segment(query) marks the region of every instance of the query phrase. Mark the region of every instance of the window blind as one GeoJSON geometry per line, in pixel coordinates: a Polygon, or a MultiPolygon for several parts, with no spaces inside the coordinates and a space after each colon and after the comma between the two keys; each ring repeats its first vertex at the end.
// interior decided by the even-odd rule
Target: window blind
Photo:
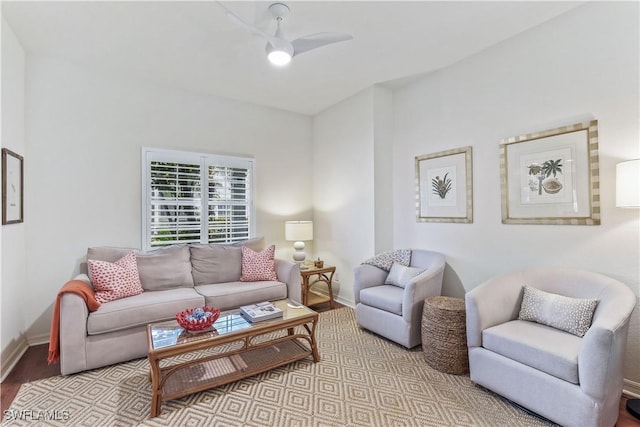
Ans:
{"type": "Polygon", "coordinates": [[[209,166],[208,171],[208,200],[209,242],[216,243],[246,240],[249,236],[249,197],[250,193],[249,182],[249,170],[235,167],[209,166]]]}
{"type": "Polygon", "coordinates": [[[252,160],[238,157],[209,155],[205,154],[146,149],[143,153],[145,175],[143,179],[143,194],[147,196],[143,203],[143,247],[149,249],[179,243],[221,243],[245,240],[252,236],[252,212],[253,206],[251,192],[252,160]]]}

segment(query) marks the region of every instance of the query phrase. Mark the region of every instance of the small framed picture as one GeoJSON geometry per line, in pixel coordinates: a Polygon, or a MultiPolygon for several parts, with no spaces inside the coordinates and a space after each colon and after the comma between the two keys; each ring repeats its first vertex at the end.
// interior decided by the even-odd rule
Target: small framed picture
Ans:
{"type": "Polygon", "coordinates": [[[502,207],[502,222],[507,224],[600,225],[599,167],[598,152],[598,134],[597,119],[550,130],[514,137],[501,141],[500,156],[502,207]]]}
{"type": "Polygon", "coordinates": [[[3,147],[2,152],[2,224],[22,223],[24,220],[24,184],[23,157],[3,147]]]}
{"type": "Polygon", "coordinates": [[[446,222],[469,223],[473,222],[472,183],[472,148],[468,146],[463,148],[449,150],[415,157],[416,189],[416,218],[418,222],[446,222]]]}

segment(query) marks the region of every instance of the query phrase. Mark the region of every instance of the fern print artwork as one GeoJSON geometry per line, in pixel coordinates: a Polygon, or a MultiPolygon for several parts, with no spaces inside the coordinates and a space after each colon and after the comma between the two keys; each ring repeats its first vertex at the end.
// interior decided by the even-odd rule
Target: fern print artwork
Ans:
{"type": "Polygon", "coordinates": [[[441,199],[445,199],[447,194],[451,191],[452,187],[452,180],[448,176],[447,172],[442,179],[438,176],[432,179],[432,190],[433,194],[438,195],[441,199]]]}
{"type": "Polygon", "coordinates": [[[430,207],[449,207],[456,206],[458,202],[457,197],[458,186],[457,179],[457,171],[455,166],[446,166],[442,167],[436,167],[428,170],[425,175],[423,183],[423,193],[430,207]]]}
{"type": "Polygon", "coordinates": [[[471,177],[471,146],[414,157],[415,158],[416,174],[416,218],[418,222],[472,222],[471,177]]]}

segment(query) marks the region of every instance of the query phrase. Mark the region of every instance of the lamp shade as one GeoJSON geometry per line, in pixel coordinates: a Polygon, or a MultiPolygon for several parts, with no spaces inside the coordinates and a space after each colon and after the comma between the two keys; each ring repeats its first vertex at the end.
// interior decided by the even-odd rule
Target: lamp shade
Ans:
{"type": "Polygon", "coordinates": [[[640,159],[632,160],[618,163],[616,167],[616,207],[629,208],[640,207],[640,159]]]}
{"type": "Polygon", "coordinates": [[[287,221],[285,224],[285,239],[288,241],[308,241],[313,240],[313,221],[287,221]]]}

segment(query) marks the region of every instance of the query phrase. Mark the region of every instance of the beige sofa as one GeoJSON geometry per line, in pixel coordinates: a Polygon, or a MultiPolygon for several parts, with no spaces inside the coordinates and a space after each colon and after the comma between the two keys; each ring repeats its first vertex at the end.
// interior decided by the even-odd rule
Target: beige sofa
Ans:
{"type": "MultiPolygon", "coordinates": [[[[144,289],[142,294],[104,303],[94,312],[89,312],[83,299],[74,293],[63,293],[60,309],[60,365],[62,374],[66,375],[146,356],[147,352],[146,327],[148,323],[173,319],[178,312],[188,308],[205,305],[225,310],[262,301],[286,298],[301,301],[301,293],[299,265],[279,259],[274,260],[278,281],[241,282],[241,246],[245,245],[255,250],[263,250],[264,240],[259,238],[227,245],[208,244],[174,245],[148,252],[135,251],[141,283],[144,289]]],[[[87,259],[113,262],[129,252],[130,248],[93,247],[88,250],[87,259]]],[[[76,278],[92,284],[84,263],[80,275],[76,278]]]]}

